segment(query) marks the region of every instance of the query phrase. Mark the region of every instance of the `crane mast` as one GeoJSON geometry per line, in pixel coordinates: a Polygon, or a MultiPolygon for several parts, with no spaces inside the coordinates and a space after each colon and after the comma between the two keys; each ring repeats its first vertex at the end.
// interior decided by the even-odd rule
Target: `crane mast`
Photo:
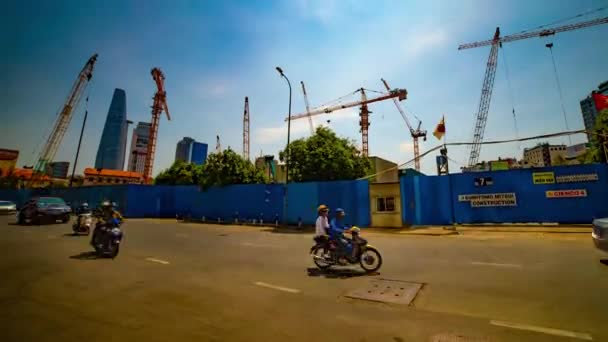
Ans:
{"type": "Polygon", "coordinates": [[[250,160],[250,143],[249,139],[250,135],[249,133],[250,127],[249,106],[248,97],[245,97],[244,117],[243,120],[243,156],[246,160],[250,160]]]}
{"type": "Polygon", "coordinates": [[[396,89],[392,90],[387,93],[374,98],[368,99],[363,88],[361,88],[356,91],[361,93],[361,100],[327,107],[323,107],[311,110],[304,113],[297,114],[290,117],[285,118],[285,121],[291,120],[295,120],[322,114],[326,114],[343,109],[361,106],[359,116],[360,114],[360,125],[362,137],[362,153],[364,156],[368,156],[368,139],[369,115],[371,112],[368,108],[368,104],[393,98],[397,98],[401,101],[407,98],[407,90],[403,89],[396,89]]]}
{"type": "Polygon", "coordinates": [[[94,54],[87,62],[79,74],[78,77],[73,85],[66,101],[42,150],[34,169],[36,173],[45,173],[47,164],[53,160],[67,130],[72,117],[73,110],[78,104],[88,84],[92,77],[94,66],[97,60],[98,54],[94,54]]]}
{"type": "MultiPolygon", "coordinates": [[[[419,147],[419,143],[418,139],[422,136],[425,141],[426,139],[426,134],[427,134],[426,130],[420,130],[421,121],[418,122],[418,127],[414,130],[410,123],[407,117],[396,98],[393,98],[392,100],[403,118],[408,128],[413,139],[414,156],[415,166],[415,170],[420,171],[419,147]]],[[[381,79],[387,90],[390,91],[390,88],[387,82],[383,79],[381,79]]]]}
{"type": "Polygon", "coordinates": [[[556,27],[555,28],[532,31],[501,37],[499,28],[497,28],[493,38],[488,40],[464,44],[461,44],[457,50],[461,50],[491,45],[490,55],[489,55],[482,87],[482,92],[480,100],[474,128],[473,144],[471,146],[469,161],[469,166],[475,165],[478,161],[484,134],[490,103],[497,65],[498,49],[503,43],[536,37],[545,37],[554,35],[557,33],[575,30],[579,29],[608,23],[608,17],[603,17],[595,19],[556,27]]]}
{"type": "MultiPolygon", "coordinates": [[[[310,111],[309,101],[308,100],[306,91],[305,86],[303,81],[301,81],[301,85],[304,99],[306,108],[306,112],[309,113],[310,111]]],[[[313,123],[312,118],[309,114],[308,118],[311,135],[314,134],[314,127],[313,123]]]]}
{"type": "Polygon", "coordinates": [[[152,120],[150,128],[148,148],[144,168],[144,178],[146,183],[150,183],[152,179],[152,172],[156,147],[158,130],[160,118],[163,111],[165,112],[168,120],[171,120],[166,100],[166,92],[164,86],[165,76],[159,68],[152,68],[151,73],[152,77],[156,84],[157,90],[154,96],[152,108],[152,120]]]}

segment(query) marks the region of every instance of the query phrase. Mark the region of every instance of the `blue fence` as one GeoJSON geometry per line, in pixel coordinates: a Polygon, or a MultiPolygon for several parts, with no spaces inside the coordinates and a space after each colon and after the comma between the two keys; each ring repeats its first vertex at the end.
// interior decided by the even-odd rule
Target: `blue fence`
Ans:
{"type": "MultiPolygon", "coordinates": [[[[172,217],[184,215],[199,219],[231,221],[238,217],[239,221],[248,220],[274,222],[276,218],[283,220],[285,184],[254,184],[217,187],[202,191],[196,186],[162,186],[124,185],[74,188],[67,189],[23,190],[0,190],[0,199],[15,201],[20,206],[33,196],[60,196],[74,207],[86,201],[90,206],[97,206],[101,201],[108,199],[116,202],[122,213],[127,217],[172,217]]],[[[287,194],[288,209],[287,216],[288,222],[295,223],[314,224],[316,217],[316,209],[320,202],[334,208],[341,207],[347,211],[347,223],[366,227],[371,223],[369,204],[369,187],[367,181],[338,181],[334,182],[293,183],[288,185],[287,194]]]]}
{"type": "Polygon", "coordinates": [[[608,217],[608,166],[601,164],[585,165],[475,173],[454,174],[447,176],[418,176],[401,178],[402,215],[403,223],[421,225],[461,223],[485,223],[489,222],[506,223],[534,222],[589,223],[596,217],[608,217]]]}

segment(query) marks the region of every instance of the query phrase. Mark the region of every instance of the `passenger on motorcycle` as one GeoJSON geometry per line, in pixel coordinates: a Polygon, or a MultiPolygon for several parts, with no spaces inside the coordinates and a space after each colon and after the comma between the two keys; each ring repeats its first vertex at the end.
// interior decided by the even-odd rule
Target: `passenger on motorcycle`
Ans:
{"type": "Polygon", "coordinates": [[[357,249],[353,247],[353,242],[345,237],[342,233],[349,232],[349,227],[344,225],[343,220],[345,216],[345,211],[340,208],[335,209],[336,217],[331,220],[330,225],[330,239],[336,242],[342,254],[347,256],[350,254],[351,261],[352,260],[356,259],[357,249]]]}
{"type": "Polygon", "coordinates": [[[315,224],[315,233],[314,240],[317,244],[321,244],[328,248],[329,237],[328,239],[329,222],[328,218],[329,208],[325,205],[321,204],[317,209],[318,213],[318,217],[315,224]]]}
{"type": "Polygon", "coordinates": [[[122,215],[118,211],[114,210],[113,205],[110,201],[103,201],[100,206],[101,211],[98,215],[98,223],[94,230],[93,235],[91,241],[92,245],[96,240],[96,236],[98,233],[97,227],[102,225],[107,227],[111,227],[112,225],[122,223],[123,219],[122,215]]]}

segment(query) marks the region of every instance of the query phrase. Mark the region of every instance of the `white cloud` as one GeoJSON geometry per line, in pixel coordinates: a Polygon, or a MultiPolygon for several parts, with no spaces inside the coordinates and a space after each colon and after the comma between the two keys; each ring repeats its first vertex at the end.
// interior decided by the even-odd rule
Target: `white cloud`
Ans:
{"type": "Polygon", "coordinates": [[[214,99],[221,98],[228,94],[231,88],[231,81],[224,79],[205,79],[194,87],[196,94],[198,97],[207,99],[212,98],[214,99]]]}
{"type": "Polygon", "coordinates": [[[413,147],[413,142],[409,141],[410,142],[403,142],[399,144],[399,151],[402,152],[413,152],[414,148],[413,147]]]}
{"type": "Polygon", "coordinates": [[[407,40],[402,47],[402,49],[406,57],[410,59],[414,59],[444,44],[447,39],[447,35],[445,29],[438,28],[431,32],[419,31],[410,32],[408,36],[413,38],[407,40]]]}

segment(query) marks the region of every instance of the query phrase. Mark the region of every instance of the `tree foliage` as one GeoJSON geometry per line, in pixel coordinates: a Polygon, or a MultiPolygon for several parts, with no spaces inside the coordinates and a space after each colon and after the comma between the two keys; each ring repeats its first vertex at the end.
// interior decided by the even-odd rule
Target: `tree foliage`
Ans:
{"type": "Polygon", "coordinates": [[[241,184],[266,183],[268,180],[263,170],[257,168],[249,161],[230,149],[226,149],[220,153],[210,154],[202,168],[202,174],[198,183],[205,189],[214,186],[223,186],[233,184],[241,184]]]}
{"type": "Polygon", "coordinates": [[[591,135],[591,147],[584,156],[584,161],[587,163],[606,163],[606,153],[605,149],[608,148],[608,109],[604,109],[599,113],[594,126],[594,134],[591,135]]]}
{"type": "MultiPolygon", "coordinates": [[[[339,138],[331,129],[324,127],[318,127],[314,135],[308,138],[296,140],[290,143],[290,162],[289,171],[290,179],[297,182],[316,181],[345,180],[352,180],[366,175],[371,170],[371,164],[368,158],[363,156],[353,141],[343,138],[339,138]]],[[[282,150],[279,155],[281,161],[284,161],[286,157],[286,150],[282,150]]]]}
{"type": "Polygon", "coordinates": [[[162,171],[155,179],[155,184],[160,185],[193,185],[197,184],[206,189],[212,186],[221,186],[235,184],[266,183],[267,179],[262,170],[256,168],[250,161],[246,160],[230,149],[218,153],[209,155],[206,161],[202,166],[180,161],[175,162],[170,168],[162,171]]]}
{"type": "Polygon", "coordinates": [[[201,166],[194,164],[190,163],[186,163],[182,161],[176,161],[170,168],[162,171],[155,179],[155,184],[160,185],[189,185],[198,184],[200,180],[202,170],[201,166]]]}

